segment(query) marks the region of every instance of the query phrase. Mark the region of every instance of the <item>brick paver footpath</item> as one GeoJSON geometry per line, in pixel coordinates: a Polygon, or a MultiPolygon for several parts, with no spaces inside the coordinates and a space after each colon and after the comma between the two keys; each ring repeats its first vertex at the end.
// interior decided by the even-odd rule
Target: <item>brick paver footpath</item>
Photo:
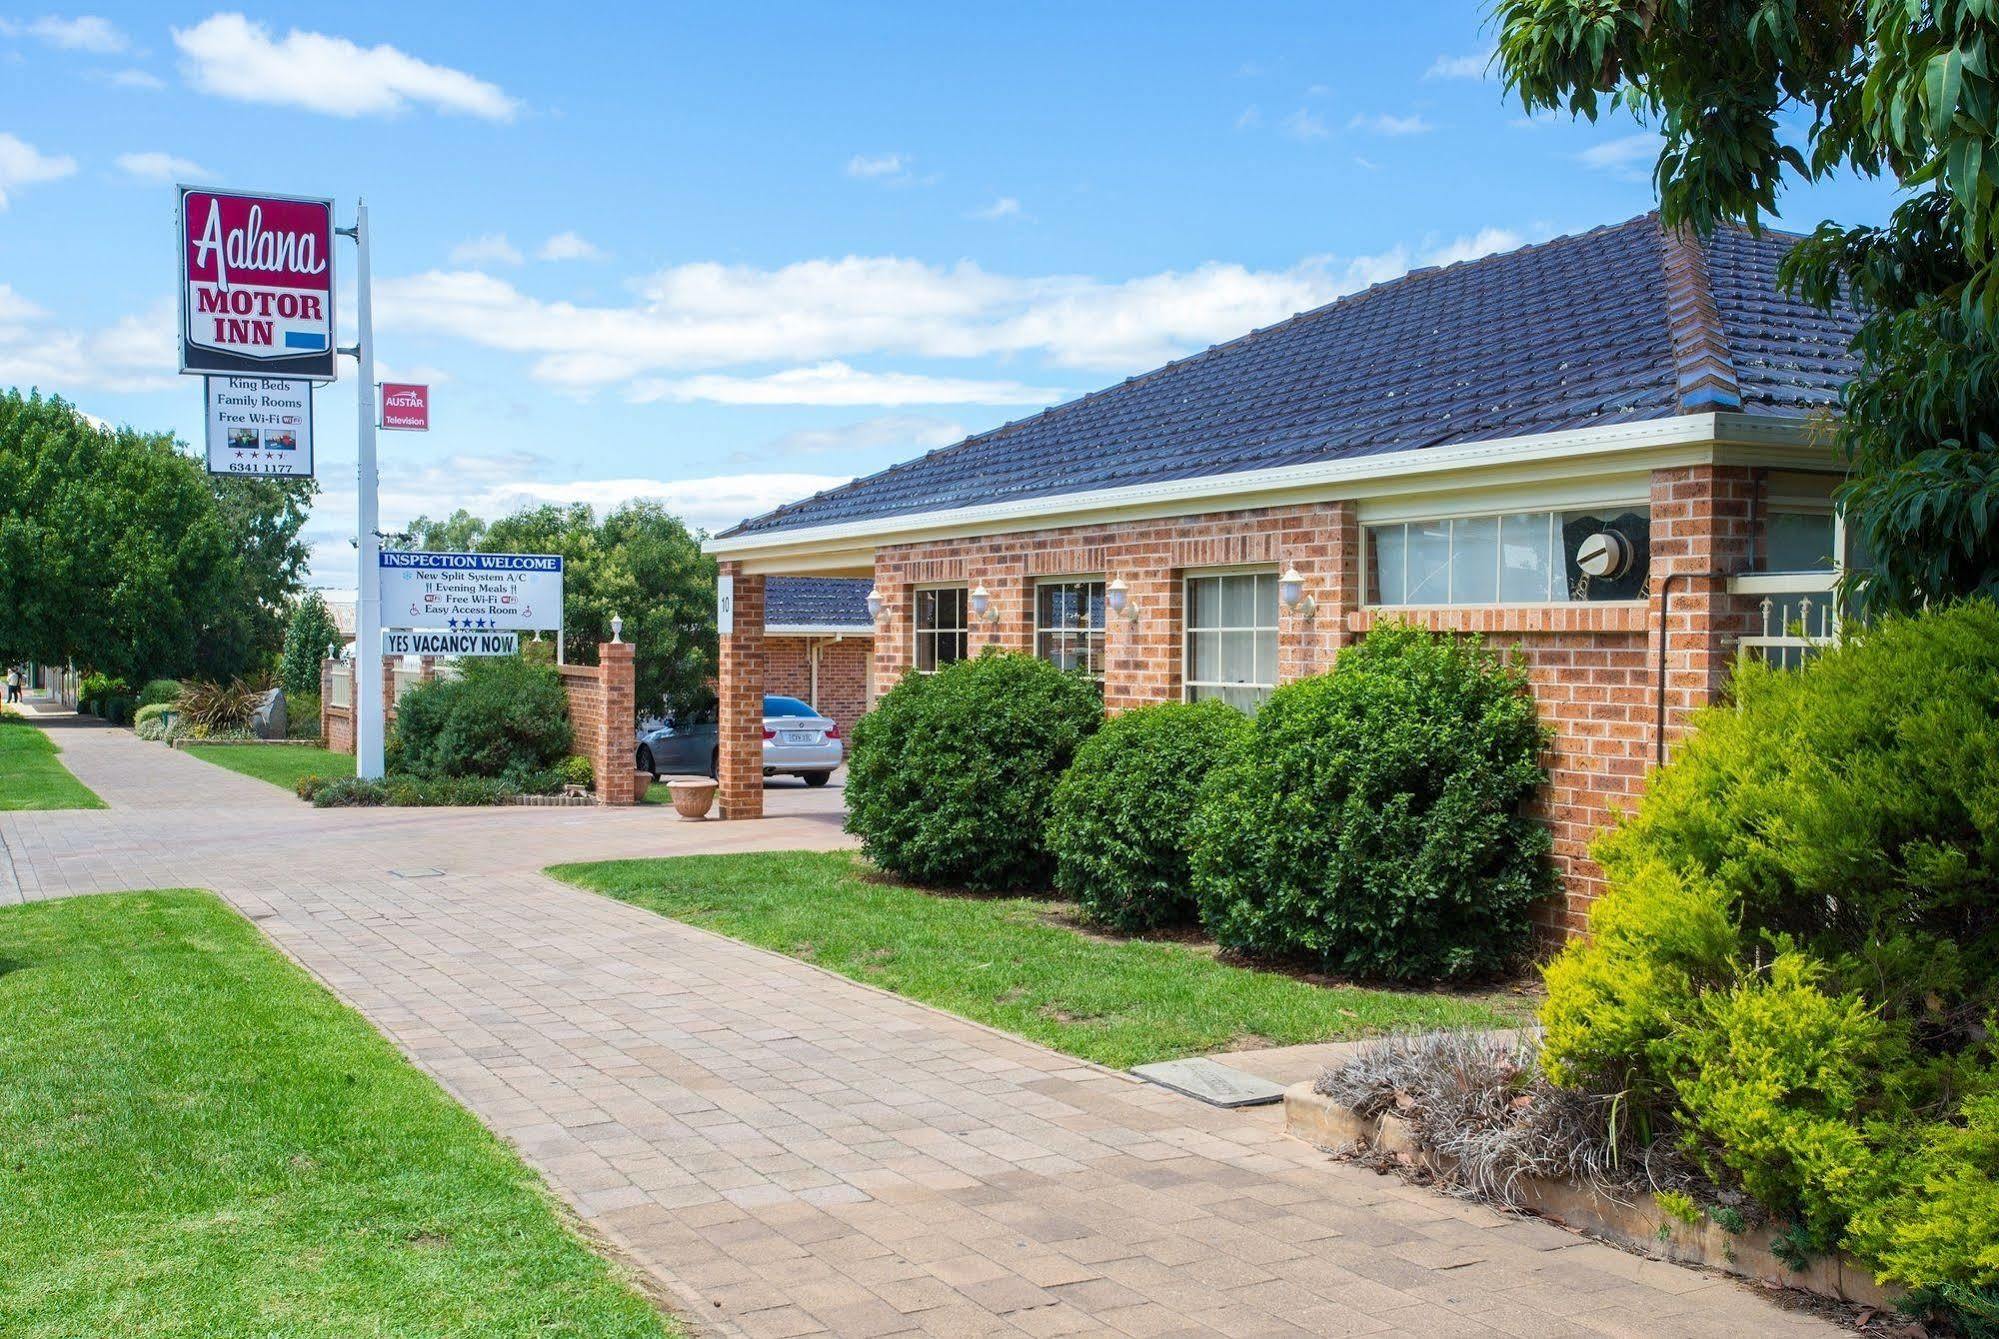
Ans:
{"type": "Polygon", "coordinates": [[[769,791],[771,818],[752,824],[679,824],[668,810],[313,811],[273,788],[110,729],[50,718],[68,765],[113,807],[99,812],[0,814],[0,902],[148,886],[206,886],[228,899],[522,1153],[593,1228],[673,1294],[698,1331],[746,1335],[1273,1335],[1760,1336],[1842,1332],[1733,1282],[1650,1261],[1339,1163],[1281,1133],[1271,1113],[1222,1112],[814,969],[556,882],[536,871],[561,859],[840,845],[837,792],[769,791]]]}

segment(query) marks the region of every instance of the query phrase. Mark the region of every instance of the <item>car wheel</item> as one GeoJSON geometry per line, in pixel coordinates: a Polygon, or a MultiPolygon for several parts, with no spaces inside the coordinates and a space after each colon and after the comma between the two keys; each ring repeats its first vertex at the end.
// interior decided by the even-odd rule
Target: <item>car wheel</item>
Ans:
{"type": "Polygon", "coordinates": [[[809,787],[822,787],[829,783],[831,771],[815,771],[802,774],[803,779],[809,787]]]}
{"type": "Polygon", "coordinates": [[[660,780],[660,772],[656,765],[654,757],[649,747],[643,746],[638,751],[636,763],[637,769],[650,774],[652,781],[656,782],[660,780]]]}

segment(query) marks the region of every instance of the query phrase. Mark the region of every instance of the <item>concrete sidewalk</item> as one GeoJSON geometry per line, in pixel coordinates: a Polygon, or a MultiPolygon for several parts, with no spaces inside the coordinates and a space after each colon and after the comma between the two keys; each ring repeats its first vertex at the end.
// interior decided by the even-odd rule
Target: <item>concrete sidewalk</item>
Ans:
{"type": "Polygon", "coordinates": [[[221,893],[518,1148],[580,1214],[679,1298],[696,1329],[742,1335],[1481,1335],[1798,1335],[1842,1332],[1734,1283],[1632,1256],[1341,1164],[1282,1134],[1269,1114],[1225,1113],[789,960],[565,886],[536,872],[557,860],[843,845],[836,811],[733,824],[678,824],[667,810],[311,811],[273,788],[112,730],[52,721],[67,764],[114,807],[108,811],[0,815],[19,886],[0,899],[184,884],[221,893]]]}

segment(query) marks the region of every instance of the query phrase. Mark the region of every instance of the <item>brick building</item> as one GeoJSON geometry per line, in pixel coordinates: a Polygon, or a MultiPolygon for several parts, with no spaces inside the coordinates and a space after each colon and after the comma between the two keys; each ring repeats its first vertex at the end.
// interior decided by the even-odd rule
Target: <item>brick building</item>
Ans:
{"type": "Polygon", "coordinates": [[[1825,316],[1776,292],[1775,269],[1794,238],[1724,230],[1705,243],[1664,231],[1653,216],[1446,268],[1416,272],[1098,392],[748,521],[711,541],[738,611],[722,651],[722,805],[727,818],[760,815],[756,697],[797,667],[761,619],[768,577],[818,575],[870,581],[879,610],[872,650],[876,686],[994,646],[1045,656],[1099,676],[1108,710],[1175,698],[1219,697],[1250,710],[1277,684],[1328,668],[1340,650],[1389,617],[1483,637],[1523,659],[1552,742],[1540,814],[1552,827],[1567,898],[1546,912],[1549,930],[1574,929],[1598,884],[1586,843],[1631,798],[1695,707],[1715,700],[1737,655],[1796,658],[1830,628],[1829,592],[1845,542],[1830,499],[1839,471],[1824,418],[1850,368],[1851,319],[1825,316]]]}

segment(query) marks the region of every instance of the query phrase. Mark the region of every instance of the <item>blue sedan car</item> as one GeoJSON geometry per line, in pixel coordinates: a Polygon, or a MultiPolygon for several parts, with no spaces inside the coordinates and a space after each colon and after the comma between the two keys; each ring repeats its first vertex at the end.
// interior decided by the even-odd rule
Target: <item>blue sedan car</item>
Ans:
{"type": "MultiPolygon", "coordinates": [[[[767,694],[763,701],[763,775],[798,775],[810,786],[824,786],[842,762],[844,745],[837,724],[797,698],[767,694]]],[[[712,702],[641,733],[636,747],[636,767],[657,779],[664,773],[717,775],[719,758],[717,707],[712,702]]]]}

